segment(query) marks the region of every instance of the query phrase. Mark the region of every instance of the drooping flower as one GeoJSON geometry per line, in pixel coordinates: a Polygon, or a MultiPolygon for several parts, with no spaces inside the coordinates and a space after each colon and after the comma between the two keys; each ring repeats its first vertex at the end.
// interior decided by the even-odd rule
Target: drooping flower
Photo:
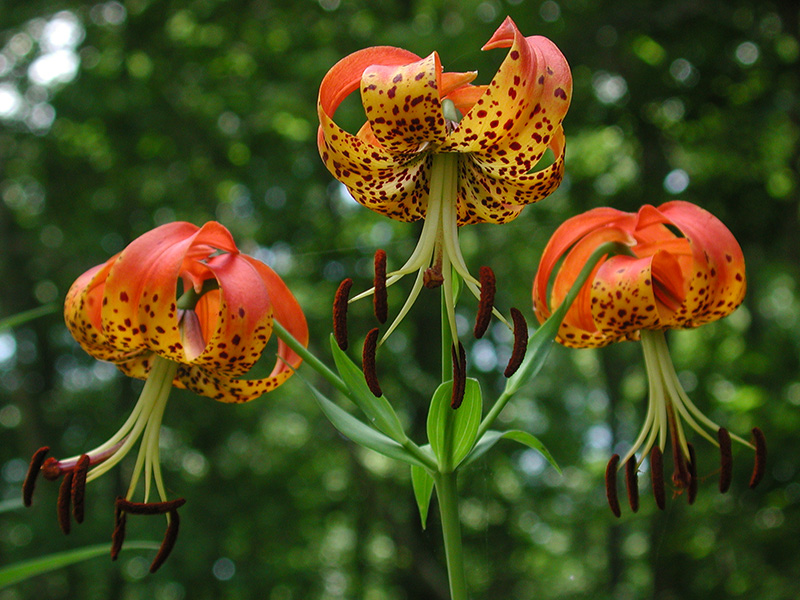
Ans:
{"type": "MultiPolygon", "coordinates": [[[[540,36],[524,37],[508,17],[482,49],[510,48],[507,56],[489,85],[472,86],[476,73],[444,73],[437,52],[423,58],[396,47],[372,47],[353,53],[335,64],[322,80],[318,101],[319,128],[318,146],[325,165],[358,202],[379,213],[400,221],[425,220],[417,247],[402,268],[386,274],[388,287],[409,273],[418,273],[409,298],[384,336],[388,336],[409,310],[423,285],[430,287],[444,286],[451,331],[456,340],[451,267],[479,299],[481,283],[469,273],[458,243],[458,226],[477,223],[508,223],[526,206],[547,196],[557,188],[563,176],[565,139],[561,123],[567,111],[572,93],[571,73],[564,56],[550,40],[540,36]],[[358,88],[368,120],[355,136],[345,131],[332,120],[338,105],[358,88]],[[540,170],[535,170],[549,147],[555,160],[540,170]]],[[[351,299],[354,300],[374,292],[376,287],[351,299]]]]}
{"type": "Polygon", "coordinates": [[[200,228],[185,221],[162,225],[137,238],[119,254],[82,274],[72,285],[66,297],[64,313],[68,329],[81,346],[95,358],[115,364],[126,375],[147,380],[128,421],[107,442],[83,454],[62,460],[46,457],[49,448],[41,448],[34,456],[23,489],[25,505],[30,505],[36,477],[40,470],[46,479],[64,477],[58,501],[59,523],[66,534],[70,528],[70,504],[77,522],[82,522],[85,485],[111,469],[141,440],[130,486],[124,498],[118,498],[112,555],[115,559],[123,541],[126,514],[168,514],[169,525],[163,546],[151,568],[152,572],[162,564],[177,537],[177,509],[184,500],[168,501],[159,464],[159,430],[171,387],[185,388],[224,403],[248,402],[279,386],[289,378],[302,359],[280,340],[275,365],[269,377],[254,379],[242,378],[262,356],[276,320],[304,345],[308,340],[307,324],[299,304],[279,276],[266,265],[239,252],[230,233],[220,223],[210,222],[200,228]],[[143,502],[132,501],[142,474],[144,478],[143,502]],[[149,502],[153,482],[161,502],[149,502]]]}
{"type": "MultiPolygon", "coordinates": [[[[533,285],[533,306],[538,319],[543,322],[563,300],[590,254],[604,242],[617,242],[630,248],[630,255],[607,256],[596,267],[563,320],[557,340],[565,346],[580,348],[601,347],[619,341],[641,339],[649,381],[649,405],[642,431],[621,463],[626,465],[629,494],[635,494],[636,469],[650,452],[651,472],[656,500],[662,509],[664,501],[661,458],[669,436],[675,468],[672,480],[677,490],[688,489],[689,500],[693,502],[697,482],[694,450],[687,438],[683,422],[721,449],[720,491],[726,491],[730,481],[731,460],[730,449],[731,438],[757,450],[756,465],[751,487],[762,477],[766,449],[761,431],[754,429],[755,446],[731,434],[706,417],[689,398],[679,382],[666,345],[664,330],[694,328],[727,316],[741,304],[746,288],[744,260],[740,246],[729,230],[713,215],[690,202],[672,201],[657,207],[646,205],[635,214],[599,207],[567,220],[556,230],[545,249],[533,285]],[[634,458],[641,449],[638,463],[634,458]]],[[[613,484],[619,456],[614,455],[608,469],[609,500],[615,513],[620,513],[613,484]]]]}

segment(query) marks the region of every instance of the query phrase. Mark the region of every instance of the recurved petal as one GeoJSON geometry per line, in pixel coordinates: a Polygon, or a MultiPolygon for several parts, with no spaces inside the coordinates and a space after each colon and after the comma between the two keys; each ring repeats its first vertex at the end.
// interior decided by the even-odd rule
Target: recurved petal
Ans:
{"type": "MultiPolygon", "coordinates": [[[[297,300],[283,280],[267,265],[248,256],[243,256],[253,267],[258,273],[267,288],[275,320],[279,323],[298,341],[304,346],[308,346],[309,336],[306,318],[297,300]]],[[[270,377],[278,377],[291,372],[289,366],[297,368],[303,360],[280,339],[278,345],[278,357],[270,377]]]]}
{"type": "Polygon", "coordinates": [[[341,130],[336,124],[329,120],[321,126],[318,142],[322,159],[329,171],[346,186],[355,200],[376,212],[400,221],[414,221],[424,217],[427,210],[430,163],[431,159],[428,155],[392,156],[381,147],[369,143],[341,130]]]}
{"type": "Polygon", "coordinates": [[[416,152],[427,145],[438,146],[444,141],[446,134],[445,120],[442,111],[439,88],[441,80],[441,67],[438,54],[434,52],[430,56],[410,64],[387,66],[378,64],[370,66],[364,71],[361,84],[361,95],[364,108],[374,136],[386,150],[392,153],[408,154],[416,152]]]}
{"type": "Polygon", "coordinates": [[[207,268],[213,273],[219,284],[219,292],[205,294],[198,303],[196,310],[205,345],[201,352],[190,356],[186,350],[185,362],[193,363],[230,376],[240,376],[247,372],[260,357],[271,335],[273,314],[268,290],[257,270],[240,254],[227,253],[214,256],[206,261],[207,268]]]}
{"type": "Polygon", "coordinates": [[[527,174],[541,158],[560,126],[569,106],[572,90],[572,80],[569,67],[563,55],[551,41],[541,36],[524,37],[508,17],[483,49],[510,47],[509,53],[482,97],[478,99],[473,107],[450,137],[446,149],[474,153],[485,170],[498,169],[492,173],[499,177],[508,171],[511,176],[527,174]]]}
{"type": "Polygon", "coordinates": [[[461,161],[461,171],[459,181],[458,224],[487,223],[503,224],[515,219],[525,206],[538,201],[550,195],[561,183],[564,171],[564,139],[563,132],[560,128],[550,140],[550,145],[555,154],[554,162],[541,170],[528,173],[524,162],[519,156],[502,150],[489,162],[474,154],[466,155],[461,161]]]}
{"type": "Polygon", "coordinates": [[[359,87],[363,73],[369,67],[373,65],[383,65],[388,66],[409,64],[420,60],[420,56],[400,48],[387,46],[377,46],[360,50],[349,55],[337,62],[327,73],[321,82],[318,99],[318,112],[332,118],[340,103],[351,93],[359,87]]]}
{"type": "Polygon", "coordinates": [[[85,272],[73,283],[68,292],[65,300],[64,311],[65,322],[71,334],[85,351],[97,359],[116,363],[131,357],[131,351],[121,350],[110,343],[103,332],[101,320],[101,312],[107,275],[117,258],[115,255],[105,263],[94,267],[85,272]]]}
{"type": "MultiPolygon", "coordinates": [[[[534,281],[533,292],[533,303],[540,323],[550,316],[551,312],[548,296],[548,288],[553,271],[558,263],[579,240],[596,229],[613,228],[624,231],[634,223],[634,215],[608,207],[600,207],[572,217],[559,226],[549,240],[542,254],[534,281]]],[[[578,259],[577,253],[573,255],[573,266],[568,265],[568,273],[566,277],[574,281],[583,265],[578,259]]],[[[571,286],[567,286],[564,291],[552,296],[554,304],[559,303],[571,286]]],[[[593,246],[583,260],[585,260],[594,248],[593,246]]],[[[632,238],[623,243],[633,243],[632,238]]]]}
{"type": "MultiPolygon", "coordinates": [[[[601,265],[593,279],[590,304],[593,321],[600,332],[611,340],[615,341],[640,330],[660,328],[662,324],[654,291],[652,265],[654,257],[637,258],[623,255],[617,255],[610,258],[601,265]]],[[[669,255],[662,254],[662,259],[670,261],[669,255]]]]}
{"type": "Polygon", "coordinates": [[[286,369],[275,375],[259,379],[239,379],[228,377],[220,373],[210,371],[196,365],[181,365],[176,376],[176,385],[221,402],[230,403],[242,403],[251,401],[276,388],[284,382],[292,375],[293,371],[286,369]]]}
{"type": "Polygon", "coordinates": [[[707,211],[693,204],[682,201],[673,201],[660,206],[659,211],[681,231],[691,246],[694,258],[694,268],[693,277],[682,312],[675,316],[682,320],[680,327],[695,327],[721,318],[729,314],[741,304],[746,290],[745,265],[742,251],[734,236],[720,220],[707,211]]]}

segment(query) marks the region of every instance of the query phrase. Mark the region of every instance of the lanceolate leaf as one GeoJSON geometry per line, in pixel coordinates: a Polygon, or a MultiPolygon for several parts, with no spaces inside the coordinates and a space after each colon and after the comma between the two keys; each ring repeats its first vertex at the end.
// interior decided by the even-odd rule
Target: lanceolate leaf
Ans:
{"type": "MultiPolygon", "coordinates": [[[[0,588],[16,584],[29,578],[96,557],[109,554],[110,550],[108,543],[61,552],[17,563],[0,569],[0,588]]],[[[160,546],[158,542],[134,541],[124,543],[123,550],[158,550],[160,546]]]]}
{"type": "Polygon", "coordinates": [[[490,430],[481,438],[467,457],[464,462],[464,467],[482,456],[498,442],[502,439],[509,439],[520,443],[540,452],[545,459],[561,474],[561,470],[550,453],[538,438],[527,432],[520,430],[512,430],[504,432],[490,430]]]}
{"type": "Polygon", "coordinates": [[[467,378],[463,402],[460,407],[454,410],[450,406],[452,390],[452,381],[441,384],[432,397],[427,424],[427,430],[430,443],[442,467],[456,468],[473,447],[481,420],[482,404],[480,385],[475,379],[467,378]],[[452,440],[448,451],[447,437],[448,429],[452,440]]]}
{"type": "Polygon", "coordinates": [[[375,451],[386,456],[414,465],[422,467],[423,463],[394,440],[351,415],[326,397],[314,387],[309,384],[316,400],[325,415],[337,430],[349,439],[357,444],[375,451]]]}
{"type": "Polygon", "coordinates": [[[422,528],[425,529],[430,502],[434,485],[434,480],[431,474],[426,470],[420,467],[411,465],[411,475],[415,498],[417,503],[420,514],[422,528]]]}
{"type": "Polygon", "coordinates": [[[334,360],[339,374],[352,394],[351,398],[365,414],[375,427],[396,441],[402,443],[408,438],[397,415],[389,402],[384,396],[376,397],[370,390],[361,371],[339,347],[332,335],[331,337],[331,347],[334,360]]]}

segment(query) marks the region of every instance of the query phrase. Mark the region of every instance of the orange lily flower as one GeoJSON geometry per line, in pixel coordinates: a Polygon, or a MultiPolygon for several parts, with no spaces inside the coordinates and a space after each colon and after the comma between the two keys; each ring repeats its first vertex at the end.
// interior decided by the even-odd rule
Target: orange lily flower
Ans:
{"type": "MultiPolygon", "coordinates": [[[[728,315],[742,303],[746,288],[744,260],[739,244],[729,230],[713,215],[690,202],[672,201],[657,207],[646,205],[635,214],[599,207],[565,221],[556,231],[545,248],[533,285],[533,306],[538,319],[542,323],[563,300],[592,251],[605,242],[618,242],[630,248],[630,255],[608,256],[597,265],[562,322],[557,340],[565,346],[580,348],[599,347],[627,339],[642,341],[650,386],[648,414],[639,436],[621,462],[627,466],[630,495],[637,468],[651,449],[651,470],[657,502],[663,509],[663,481],[659,484],[661,458],[669,432],[675,465],[674,484],[679,491],[688,487],[690,502],[694,499],[696,480],[694,451],[685,434],[682,421],[720,448],[722,459],[720,490],[727,491],[730,475],[730,438],[758,450],[752,488],[762,476],[765,450],[762,432],[754,430],[755,446],[721,428],[698,409],[684,391],[672,366],[663,330],[693,328],[728,315]],[[632,459],[641,448],[639,463],[632,459]]],[[[614,456],[607,472],[611,480],[620,456],[614,456]]]]}
{"type": "Polygon", "coordinates": [[[302,359],[279,340],[277,361],[270,376],[259,379],[241,379],[259,359],[270,337],[275,318],[303,344],[308,344],[308,329],[302,310],[285,284],[265,263],[241,254],[228,230],[214,221],[199,227],[182,221],[158,227],[136,239],[119,254],[82,274],[69,289],[64,310],[67,327],[81,346],[95,358],[114,363],[123,373],[147,381],[129,419],[107,442],[84,454],[62,460],[46,458],[47,447],[35,453],[23,490],[25,503],[30,506],[36,476],[40,469],[48,480],[64,476],[59,502],[59,521],[65,533],[70,529],[70,503],[77,522],[82,522],[84,485],[111,469],[142,439],[131,483],[125,498],[117,499],[117,527],[112,555],[115,559],[124,535],[124,514],[169,514],[170,525],[164,545],[151,570],[157,569],[166,557],[177,534],[177,508],[183,501],[167,501],[159,460],[159,430],[171,387],[182,387],[222,402],[245,403],[279,386],[289,378],[302,359]],[[142,473],[145,479],[144,503],[131,502],[142,473]],[[162,502],[148,503],[153,480],[162,502]]]}
{"type": "MultiPolygon", "coordinates": [[[[524,37],[508,17],[482,49],[510,48],[507,56],[489,85],[473,86],[476,73],[444,73],[437,52],[423,58],[396,47],[372,47],[353,53],[335,64],[322,80],[318,101],[318,144],[322,160],[333,175],[346,186],[357,201],[375,211],[400,221],[426,220],[417,247],[403,267],[387,274],[387,285],[391,285],[407,274],[419,273],[405,306],[385,335],[391,333],[413,303],[423,284],[432,287],[444,284],[453,333],[455,329],[451,288],[451,265],[476,297],[480,296],[480,282],[469,273],[459,248],[457,226],[476,223],[508,223],[526,206],[547,196],[557,188],[563,176],[565,139],[561,124],[573,93],[570,69],[560,50],[547,37],[524,37]],[[338,105],[358,88],[368,120],[355,136],[343,130],[332,120],[338,105]],[[533,171],[549,147],[555,156],[554,162],[541,170],[533,171]]],[[[354,299],[374,292],[374,288],[354,299]]]]}

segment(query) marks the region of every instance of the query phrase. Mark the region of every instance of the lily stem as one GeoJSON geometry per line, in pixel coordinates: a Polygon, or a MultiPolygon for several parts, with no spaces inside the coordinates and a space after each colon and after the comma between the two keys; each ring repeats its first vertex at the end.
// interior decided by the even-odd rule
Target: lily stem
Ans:
{"type": "Polygon", "coordinates": [[[457,486],[457,471],[446,473],[438,473],[435,477],[435,481],[445,549],[446,561],[451,596],[451,600],[464,600],[468,599],[459,516],[457,486]]]}

